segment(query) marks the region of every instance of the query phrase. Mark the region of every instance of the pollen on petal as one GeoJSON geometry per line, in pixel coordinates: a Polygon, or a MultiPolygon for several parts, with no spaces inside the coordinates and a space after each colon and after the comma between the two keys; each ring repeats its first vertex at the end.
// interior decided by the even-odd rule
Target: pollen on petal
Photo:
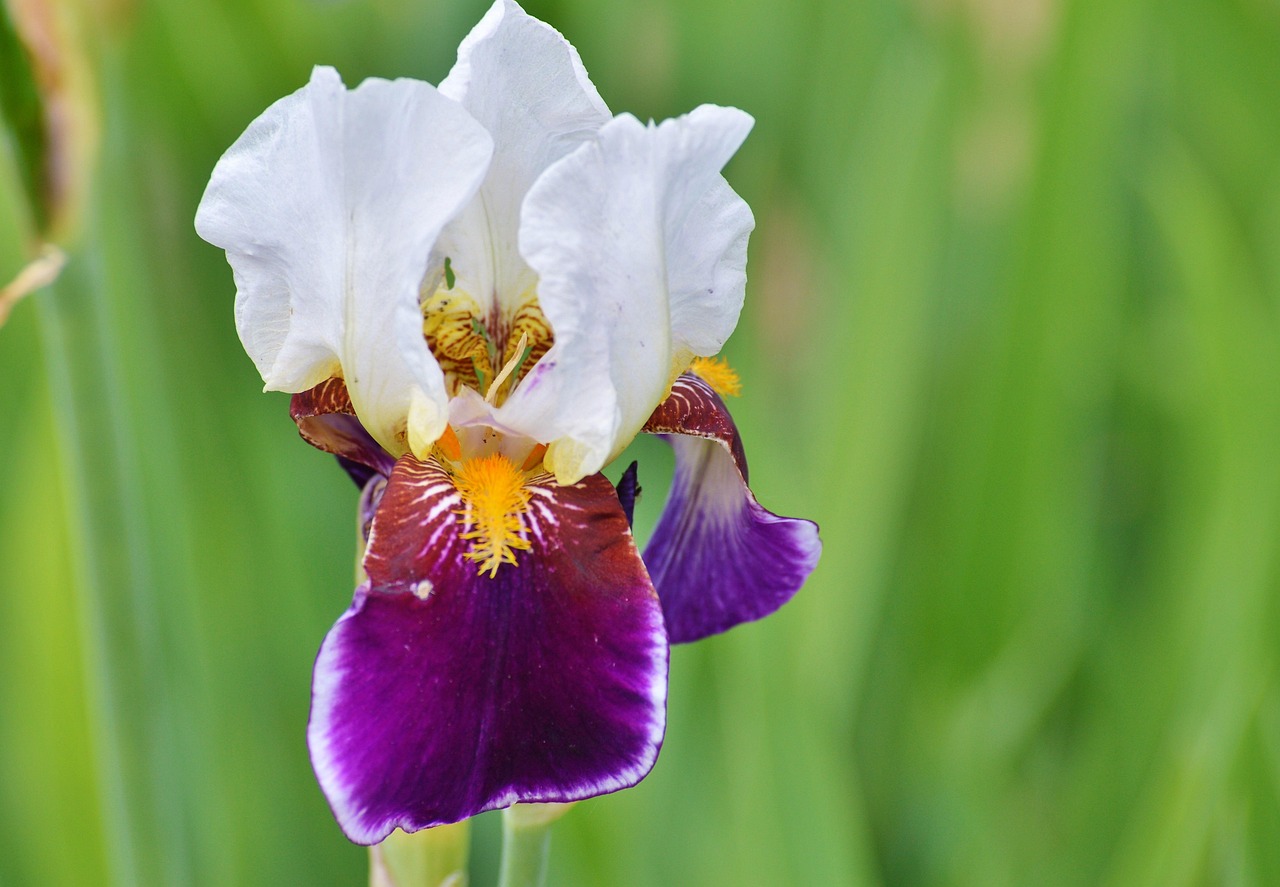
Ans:
{"type": "Polygon", "coordinates": [[[479,572],[494,577],[502,564],[516,564],[515,550],[529,550],[528,528],[525,518],[530,499],[524,476],[514,462],[501,453],[465,460],[453,480],[466,506],[457,512],[463,519],[466,529],[460,537],[471,542],[471,550],[464,556],[479,564],[479,572]]]}
{"type": "Polygon", "coordinates": [[[704,380],[714,391],[723,397],[730,396],[740,396],[742,387],[739,376],[729,365],[725,359],[717,357],[696,357],[688,370],[704,380]]]}

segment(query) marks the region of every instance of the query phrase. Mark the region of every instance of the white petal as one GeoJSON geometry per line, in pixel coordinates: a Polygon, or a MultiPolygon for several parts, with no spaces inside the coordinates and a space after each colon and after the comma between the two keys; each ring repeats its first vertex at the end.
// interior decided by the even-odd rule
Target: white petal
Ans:
{"type": "Polygon", "coordinates": [[[203,238],[225,249],[237,283],[236,320],[242,342],[270,390],[300,392],[335,374],[344,376],[356,412],[370,433],[394,455],[406,451],[406,421],[409,439],[430,442],[443,430],[447,400],[442,375],[422,336],[417,294],[432,246],[442,228],[474,194],[487,168],[493,144],[484,131],[465,111],[428,84],[410,80],[370,80],[348,92],[333,69],[317,67],[307,86],[267,108],[218,162],[197,213],[196,228],[203,238]]]}
{"type": "Polygon", "coordinates": [[[525,258],[540,277],[539,298],[556,336],[555,344],[496,415],[499,424],[551,443],[546,462],[563,484],[598,470],[632,439],[693,356],[715,354],[736,324],[743,298],[747,236],[754,225],[750,211],[718,173],[748,133],[753,120],[737,109],[703,106],[683,117],[647,127],[625,114],[603,127],[598,137],[548,169],[530,191],[523,208],[520,243],[525,258]]]}
{"type": "Polygon", "coordinates": [[[536,280],[517,249],[520,204],[526,192],[545,168],[591,137],[610,119],[609,111],[589,79],[576,50],[552,27],[528,15],[512,0],[498,0],[460,45],[457,62],[439,88],[443,94],[460,102],[488,131],[496,143],[493,162],[479,194],[442,236],[436,250],[438,262],[449,256],[459,289],[471,295],[485,312],[497,303],[512,308],[536,280]]]}

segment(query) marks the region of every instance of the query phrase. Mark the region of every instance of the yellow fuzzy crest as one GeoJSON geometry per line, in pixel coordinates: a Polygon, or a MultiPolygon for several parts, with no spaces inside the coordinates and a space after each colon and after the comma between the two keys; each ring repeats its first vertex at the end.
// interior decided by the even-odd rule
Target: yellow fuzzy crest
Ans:
{"type": "Polygon", "coordinates": [[[728,396],[740,396],[742,388],[740,379],[738,375],[723,358],[713,357],[698,357],[693,360],[689,370],[706,382],[711,388],[723,397],[728,396]]]}
{"type": "Polygon", "coordinates": [[[466,506],[457,512],[463,519],[467,529],[460,537],[471,542],[471,551],[466,554],[467,558],[478,563],[480,573],[488,572],[492,579],[501,564],[515,564],[515,550],[529,550],[530,544],[524,535],[529,531],[524,519],[530,499],[524,476],[514,462],[500,453],[467,459],[453,480],[466,506]]]}

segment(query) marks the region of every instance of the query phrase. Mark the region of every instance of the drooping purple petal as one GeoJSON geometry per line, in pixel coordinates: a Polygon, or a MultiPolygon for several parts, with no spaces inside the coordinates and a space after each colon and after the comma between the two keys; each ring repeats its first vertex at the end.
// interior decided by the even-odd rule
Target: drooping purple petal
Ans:
{"type": "Polygon", "coordinates": [[[661,610],[613,489],[599,474],[567,488],[547,483],[534,487],[526,518],[532,550],[517,552],[517,565],[502,565],[492,579],[463,558],[471,543],[460,539],[460,496],[440,466],[405,456],[397,463],[379,504],[364,566],[370,579],[324,641],[316,663],[308,738],[316,774],[344,832],[356,843],[376,843],[397,826],[409,831],[459,820],[516,802],[559,802],[584,798],[634,785],[653,767],[664,730],[668,650],[661,610]]]}
{"type": "Polygon", "coordinates": [[[292,396],[289,410],[304,440],[321,450],[334,455],[362,489],[374,475],[389,476],[395,460],[369,435],[355,415],[345,384],[341,378],[331,378],[317,386],[292,396]]]}
{"type": "Polygon", "coordinates": [[[665,436],[675,449],[676,470],[668,500],[643,557],[662,602],[669,638],[674,643],[694,641],[770,614],[792,597],[815,567],[821,550],[816,523],[777,515],[760,506],[748,486],[746,461],[738,431],[720,397],[702,379],[687,373],[677,380],[670,395],[655,411],[643,430],[665,436]]]}

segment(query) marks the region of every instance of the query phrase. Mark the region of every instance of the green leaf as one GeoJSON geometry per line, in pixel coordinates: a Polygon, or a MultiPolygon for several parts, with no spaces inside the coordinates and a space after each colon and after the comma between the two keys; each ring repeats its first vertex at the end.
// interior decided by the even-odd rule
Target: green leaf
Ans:
{"type": "Polygon", "coordinates": [[[19,35],[8,5],[0,2],[0,118],[14,148],[22,184],[37,228],[44,231],[50,220],[47,202],[47,169],[48,147],[44,103],[36,82],[32,60],[19,35]]]}

